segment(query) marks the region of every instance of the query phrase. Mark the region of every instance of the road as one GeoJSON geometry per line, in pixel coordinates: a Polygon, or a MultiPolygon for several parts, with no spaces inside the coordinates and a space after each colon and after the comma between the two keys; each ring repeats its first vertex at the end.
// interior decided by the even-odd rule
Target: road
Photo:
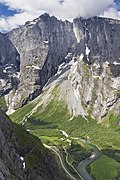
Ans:
{"type": "Polygon", "coordinates": [[[45,144],[44,145],[45,147],[51,150],[58,156],[63,169],[64,169],[64,170],[70,178],[71,179],[76,180],[70,173],[66,168],[60,155],[57,151],[58,150],[56,150],[52,147],[45,144]]]}
{"type": "Polygon", "coordinates": [[[63,147],[64,150],[66,154],[66,161],[69,166],[75,171],[78,176],[80,180],[84,180],[81,175],[76,169],[68,160],[68,155],[67,151],[65,147],[63,147]]]}
{"type": "MultiPolygon", "coordinates": [[[[93,180],[93,179],[88,172],[87,173],[86,167],[94,161],[100,158],[102,154],[100,150],[95,146],[91,144],[89,144],[93,149],[93,151],[90,157],[87,158],[79,163],[77,167],[77,170],[74,169],[71,164],[68,163],[70,162],[67,162],[68,164],[69,165],[76,171],[74,172],[78,171],[78,173],[75,174],[78,174],[79,173],[79,176],[81,180],[93,180]]],[[[44,145],[45,147],[51,150],[58,156],[63,169],[64,169],[64,170],[70,178],[70,179],[75,180],[76,180],[67,169],[64,164],[63,158],[61,156],[59,150],[55,147],[49,146],[45,144],[44,145]]],[[[67,155],[67,152],[66,153],[67,155]]]]}

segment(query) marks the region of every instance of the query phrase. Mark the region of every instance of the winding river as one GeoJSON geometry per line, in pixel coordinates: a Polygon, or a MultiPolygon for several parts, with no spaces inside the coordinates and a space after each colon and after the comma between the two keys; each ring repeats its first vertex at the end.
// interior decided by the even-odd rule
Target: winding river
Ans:
{"type": "Polygon", "coordinates": [[[92,146],[94,150],[93,151],[90,157],[89,157],[82,161],[78,164],[77,169],[80,174],[84,180],[93,180],[93,179],[88,172],[87,173],[86,167],[94,161],[100,158],[102,154],[100,150],[95,146],[93,145],[89,145],[92,146]]]}

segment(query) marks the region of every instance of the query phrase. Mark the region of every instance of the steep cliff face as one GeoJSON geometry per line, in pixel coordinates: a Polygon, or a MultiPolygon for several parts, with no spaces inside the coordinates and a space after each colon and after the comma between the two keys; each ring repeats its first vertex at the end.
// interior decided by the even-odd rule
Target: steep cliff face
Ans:
{"type": "Polygon", "coordinates": [[[79,48],[77,52],[80,53],[86,54],[87,62],[88,60],[87,53],[89,56],[89,63],[97,62],[98,63],[102,63],[106,61],[111,62],[120,62],[120,58],[119,60],[120,55],[119,48],[120,50],[120,45],[119,40],[120,34],[119,30],[120,26],[120,21],[116,20],[94,17],[87,20],[81,19],[75,19],[73,22],[74,30],[77,40],[79,48]]]}
{"type": "Polygon", "coordinates": [[[19,180],[23,180],[27,179],[30,180],[34,179],[38,180],[46,179],[44,180],[51,179],[67,179],[67,177],[66,176],[57,163],[54,157],[49,151],[45,149],[39,139],[31,135],[20,126],[12,123],[4,113],[0,110],[0,162],[0,179],[3,180],[11,180],[15,179],[19,180]]]}
{"type": "Polygon", "coordinates": [[[55,97],[52,94],[54,88],[56,87],[60,90],[57,93],[58,99],[64,101],[67,106],[68,111],[71,116],[76,116],[82,115],[83,117],[90,116],[98,120],[98,121],[102,121],[111,111],[114,115],[119,116],[120,114],[119,108],[120,100],[120,77],[115,77],[112,72],[111,70],[111,66],[117,66],[112,63],[106,62],[105,61],[102,65],[94,63],[89,65],[85,63],[85,57],[82,53],[80,56],[74,57],[73,58],[69,63],[63,63],[59,66],[58,71],[55,75],[56,76],[51,77],[46,85],[43,90],[43,91],[47,91],[47,95],[46,93],[41,94],[40,98],[39,96],[40,101],[39,105],[37,105],[34,113],[34,109],[32,110],[33,114],[35,113],[37,108],[40,106],[46,106],[51,100],[55,97]]]}
{"type": "MultiPolygon", "coordinates": [[[[95,90],[99,95],[101,98],[104,94],[108,94],[108,89],[110,92],[109,97],[116,97],[115,92],[118,94],[119,90],[119,86],[120,64],[120,45],[119,40],[120,34],[119,30],[120,26],[120,21],[116,20],[100,18],[96,17],[85,20],[86,19],[78,18],[71,23],[67,21],[63,22],[58,20],[54,17],[50,17],[48,14],[44,14],[31,22],[27,22],[24,26],[22,26],[17,29],[11,31],[11,32],[4,36],[6,39],[14,45],[14,49],[16,49],[17,58],[13,60],[16,64],[20,59],[20,67],[18,64],[16,68],[20,69],[20,74],[19,78],[15,79],[14,86],[11,87],[12,90],[5,96],[6,101],[8,105],[9,109],[8,114],[14,111],[10,111],[17,108],[25,104],[39,95],[42,89],[49,79],[57,73],[60,64],[69,62],[73,59],[82,59],[82,64],[78,63],[77,67],[73,75],[71,71],[71,76],[79,77],[82,79],[78,82],[73,82],[73,84],[78,83],[81,88],[79,88],[79,92],[83,95],[79,97],[79,101],[83,101],[83,104],[89,104],[94,93],[95,90]],[[94,89],[98,83],[97,90],[94,89]],[[113,85],[109,87],[111,82],[113,85]],[[87,99],[82,97],[86,97],[87,92],[87,99]],[[118,82],[118,85],[114,84],[118,82]]],[[[103,117],[106,113],[106,110],[103,111],[102,104],[100,109],[101,101],[99,97],[95,102],[93,98],[95,109],[98,109],[98,105],[95,105],[96,103],[99,104],[99,111],[92,114],[97,117],[100,112],[99,117],[103,117]]],[[[105,96],[108,102],[113,101],[114,102],[116,98],[110,99],[105,96]]],[[[85,113],[88,109],[86,107],[85,113]]],[[[14,77],[13,73],[11,77],[14,77]]],[[[4,82],[2,77],[2,83],[4,82]]],[[[7,86],[4,84],[5,88],[7,86]]]]}
{"type": "Polygon", "coordinates": [[[0,95],[4,95],[10,92],[10,91],[15,85],[17,89],[16,83],[19,72],[20,66],[19,68],[20,61],[19,54],[16,49],[15,47],[9,39],[4,34],[0,33],[0,95]]]}
{"type": "Polygon", "coordinates": [[[24,103],[22,104],[26,103],[27,99],[32,99],[33,98],[39,94],[42,88],[51,76],[53,76],[56,72],[58,68],[59,64],[60,64],[65,61],[65,56],[67,55],[68,51],[71,51],[73,44],[75,40],[74,34],[72,30],[72,24],[66,21],[67,22],[58,21],[55,17],[51,17],[47,14],[44,14],[37,19],[31,22],[27,22],[24,26],[18,29],[12,30],[8,36],[11,41],[15,46],[20,54],[20,82],[18,90],[20,91],[17,93],[21,95],[21,99],[23,100],[27,97],[26,101],[21,102],[24,103]]]}

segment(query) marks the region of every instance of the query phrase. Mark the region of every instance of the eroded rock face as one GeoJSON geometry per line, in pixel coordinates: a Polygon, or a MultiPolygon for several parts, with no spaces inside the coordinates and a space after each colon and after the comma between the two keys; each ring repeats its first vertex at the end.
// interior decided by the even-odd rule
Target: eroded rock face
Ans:
{"type": "MultiPolygon", "coordinates": [[[[116,81],[120,74],[120,45],[119,41],[120,35],[119,28],[120,30],[120,21],[116,20],[100,18],[96,17],[85,20],[81,18],[76,19],[71,23],[67,21],[63,22],[58,20],[53,16],[51,18],[48,14],[44,14],[38,18],[12,31],[4,36],[14,47],[14,53],[16,56],[14,55],[13,58],[9,55],[12,62],[16,63],[21,62],[17,65],[17,70],[14,70],[10,76],[5,79],[3,76],[4,73],[1,74],[1,96],[3,89],[8,89],[5,98],[9,108],[9,113],[13,112],[13,109],[16,109],[22,105],[26,104],[28,101],[33,99],[39,95],[42,89],[49,79],[50,78],[55,75],[58,70],[60,64],[69,62],[73,57],[84,56],[83,60],[86,67],[91,66],[87,73],[86,78],[82,80],[81,91],[85,91],[87,95],[85,100],[81,100],[89,103],[91,100],[93,92],[92,91],[95,81],[92,76],[94,73],[94,68],[98,76],[102,74],[106,75],[104,71],[104,66],[105,62],[109,64],[111,77],[116,77],[116,81]],[[89,80],[89,74],[92,77],[89,80]]],[[[115,101],[111,98],[115,95],[111,95],[108,101],[108,105],[115,101]]],[[[78,75],[81,73],[84,73],[84,69],[79,68],[78,75]]],[[[4,55],[1,61],[5,58],[6,63],[8,61],[4,55]]],[[[106,109],[102,110],[104,116],[106,109]]],[[[10,49],[12,48],[10,46],[8,51],[13,52],[10,49]]],[[[78,87],[78,81],[74,86],[78,87]]],[[[106,77],[106,81],[107,83],[109,78],[106,77]]],[[[119,87],[117,87],[117,91],[119,91],[119,87]]],[[[97,83],[100,85],[101,81],[97,83]]],[[[101,97],[101,92],[99,92],[98,91],[101,97]]],[[[98,87],[101,89],[104,87],[98,87]]],[[[100,99],[96,100],[100,102],[100,99]]],[[[3,68],[3,65],[0,67],[3,68]]]]}
{"type": "Polygon", "coordinates": [[[47,104],[46,102],[51,100],[54,96],[52,95],[52,91],[55,87],[59,88],[59,91],[57,96],[62,102],[66,102],[69,112],[71,116],[72,117],[81,115],[82,116],[87,120],[87,116],[91,116],[91,117],[96,119],[99,121],[101,121],[111,112],[119,116],[120,114],[119,108],[120,102],[120,77],[115,77],[111,71],[111,66],[113,66],[113,63],[103,62],[105,63],[98,64],[94,63],[89,65],[85,63],[85,59],[86,57],[82,54],[79,56],[71,58],[73,59],[68,63],[64,63],[59,66],[59,69],[55,76],[52,77],[48,82],[45,88],[44,87],[45,93],[47,90],[48,95],[49,95],[47,99],[43,92],[39,98],[40,100],[42,96],[43,101],[39,101],[45,105],[47,104]]]}
{"type": "MultiPolygon", "coordinates": [[[[114,76],[111,71],[111,67],[110,69],[111,64],[107,62],[104,63],[98,66],[96,63],[89,65],[84,62],[84,57],[78,57],[76,61],[72,65],[68,75],[68,80],[70,83],[74,92],[71,98],[72,100],[71,106],[67,106],[71,108],[68,109],[73,109],[72,112],[74,116],[81,115],[85,116],[86,115],[90,115],[98,119],[98,120],[102,120],[107,114],[110,110],[112,110],[118,114],[120,113],[119,110],[119,101],[120,95],[119,97],[120,87],[120,77],[114,77],[114,76]]],[[[67,99],[69,105],[69,100],[70,98],[67,99]]]]}
{"type": "Polygon", "coordinates": [[[15,179],[20,180],[24,180],[26,179],[31,180],[33,179],[40,180],[44,179],[45,180],[51,179],[50,180],[54,179],[58,180],[67,179],[67,178],[63,171],[57,163],[54,157],[54,155],[44,148],[40,140],[35,137],[34,137],[17,125],[13,124],[5,114],[0,110],[0,179],[3,180],[11,180],[15,179]],[[24,138],[20,138],[23,134],[24,138]]]}

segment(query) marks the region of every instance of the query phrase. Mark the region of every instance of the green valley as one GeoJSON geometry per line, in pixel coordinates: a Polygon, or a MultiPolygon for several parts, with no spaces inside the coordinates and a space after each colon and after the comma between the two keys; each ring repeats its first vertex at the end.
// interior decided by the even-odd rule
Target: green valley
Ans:
{"type": "MultiPolygon", "coordinates": [[[[97,170],[98,174],[103,172],[107,179],[109,179],[108,172],[111,166],[111,160],[115,166],[115,167],[120,165],[119,158],[120,160],[120,128],[117,124],[118,118],[112,115],[112,116],[107,117],[104,123],[98,123],[96,119],[91,118],[90,116],[86,117],[79,116],[77,117],[71,117],[67,109],[66,103],[58,98],[59,89],[55,87],[55,88],[52,92],[52,97],[46,104],[42,103],[39,107],[38,104],[41,100],[42,96],[41,94],[40,100],[38,99],[19,109],[14,113],[10,116],[13,121],[18,123],[22,123],[25,128],[33,134],[39,137],[42,141],[42,142],[51,146],[56,146],[62,151],[65,162],[64,150],[64,146],[69,155],[68,159],[71,165],[72,165],[76,168],[78,163],[82,160],[91,155],[92,149],[89,145],[84,142],[88,141],[96,146],[101,150],[103,154],[106,154],[106,156],[103,155],[100,159],[90,165],[91,173],[93,177],[97,180],[97,174],[93,172],[97,170]],[[108,171],[103,171],[104,169],[100,168],[102,161],[104,164],[108,163],[108,171]],[[64,131],[69,135],[67,137],[60,131],[64,131]],[[109,122],[110,125],[108,129],[105,122],[109,122]],[[114,153],[109,153],[114,149],[114,153]],[[118,162],[114,161],[115,158],[118,162]],[[36,110],[34,108],[37,106],[36,110]]],[[[114,174],[114,178],[120,178],[120,174],[119,173],[120,169],[118,167],[114,174]]],[[[73,169],[72,172],[74,174],[73,169]]]]}

